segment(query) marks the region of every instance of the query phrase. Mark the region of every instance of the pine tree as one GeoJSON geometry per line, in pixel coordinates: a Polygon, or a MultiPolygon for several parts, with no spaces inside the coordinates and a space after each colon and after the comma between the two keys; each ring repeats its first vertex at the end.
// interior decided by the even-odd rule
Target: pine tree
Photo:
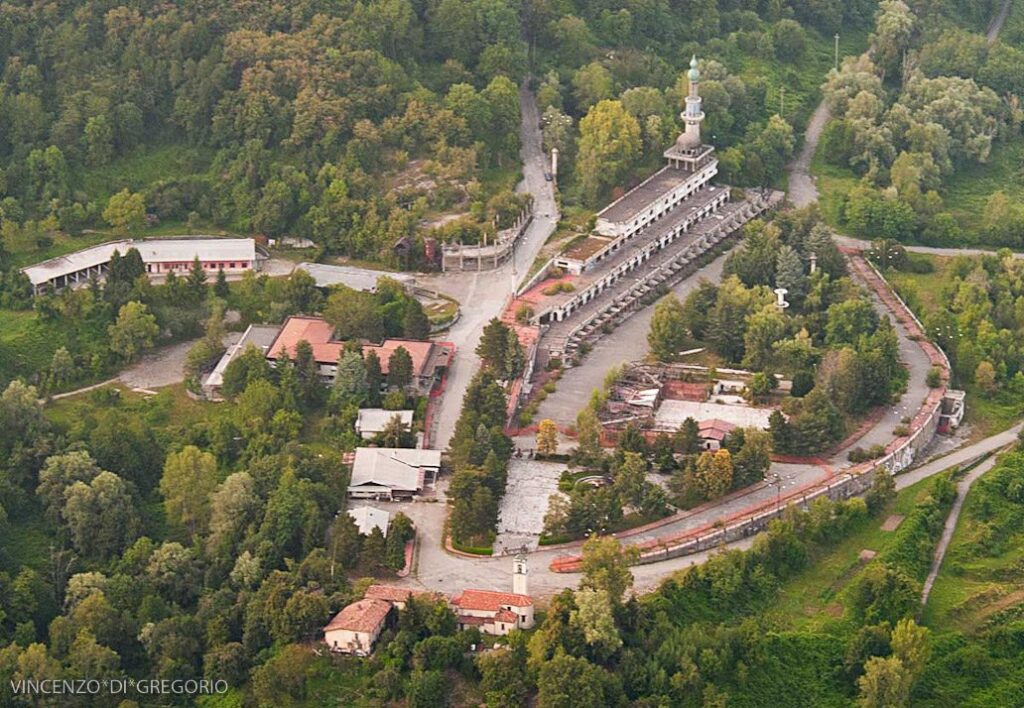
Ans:
{"type": "Polygon", "coordinates": [[[686,455],[695,454],[699,452],[701,447],[701,440],[699,434],[699,426],[695,419],[689,417],[684,420],[679,429],[674,435],[673,444],[674,448],[679,452],[686,455]]]}
{"type": "Polygon", "coordinates": [[[783,453],[787,453],[790,451],[792,434],[789,423],[780,411],[772,411],[769,420],[769,433],[771,437],[772,444],[772,448],[777,451],[783,453]]]}
{"type": "Polygon", "coordinates": [[[383,379],[379,357],[374,350],[367,353],[363,362],[365,368],[366,384],[366,402],[368,406],[374,407],[380,405],[381,395],[380,391],[383,379]]]}
{"type": "Polygon", "coordinates": [[[408,351],[403,347],[400,346],[394,350],[389,358],[387,380],[389,386],[401,389],[408,387],[412,380],[412,358],[408,351]]]}
{"type": "Polygon", "coordinates": [[[406,304],[402,322],[403,336],[406,338],[419,340],[426,339],[430,333],[430,322],[423,309],[423,306],[415,298],[409,298],[406,304]]]}
{"type": "Polygon", "coordinates": [[[504,375],[505,379],[510,381],[518,376],[523,370],[525,362],[525,355],[517,334],[513,329],[507,327],[506,340],[506,349],[504,357],[504,375]]]}
{"type": "Polygon", "coordinates": [[[323,384],[320,378],[319,365],[315,359],[312,347],[308,341],[300,339],[295,348],[295,369],[299,384],[302,407],[307,410],[314,408],[322,402],[325,391],[323,384]]]}
{"type": "MultiPolygon", "coordinates": [[[[369,385],[366,364],[358,353],[347,352],[342,354],[338,364],[333,389],[334,403],[342,405],[353,402],[357,404],[361,403],[367,395],[369,385]]],[[[379,401],[379,382],[377,397],[379,401]]],[[[379,374],[379,359],[378,364],[378,376],[379,374]]]]}
{"type": "Polygon", "coordinates": [[[360,558],[360,562],[363,568],[371,574],[375,574],[382,570],[386,561],[386,544],[385,539],[381,531],[378,527],[374,527],[363,542],[360,558]]]}
{"type": "Polygon", "coordinates": [[[484,328],[480,341],[475,351],[482,361],[483,366],[498,376],[504,377],[507,372],[507,362],[510,351],[509,342],[509,334],[511,330],[497,318],[493,318],[484,328]]]}
{"type": "Polygon", "coordinates": [[[782,245],[779,250],[776,262],[776,286],[787,290],[787,300],[794,303],[800,303],[807,293],[807,277],[804,271],[804,267],[799,255],[794,249],[787,245],[782,245]]]}
{"type": "Polygon", "coordinates": [[[219,267],[218,270],[214,287],[214,292],[218,298],[226,298],[229,296],[230,292],[224,269],[219,267]]]}
{"type": "Polygon", "coordinates": [[[195,256],[187,279],[188,289],[194,302],[200,302],[206,297],[206,288],[207,276],[197,254],[197,256],[195,256]]]}

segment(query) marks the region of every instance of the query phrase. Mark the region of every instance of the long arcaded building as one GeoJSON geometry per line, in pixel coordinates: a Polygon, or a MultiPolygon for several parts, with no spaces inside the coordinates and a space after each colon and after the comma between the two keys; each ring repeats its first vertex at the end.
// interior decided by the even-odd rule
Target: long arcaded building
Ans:
{"type": "Polygon", "coordinates": [[[594,230],[553,259],[551,264],[561,271],[556,288],[549,279],[519,295],[533,309],[533,321],[543,328],[543,346],[553,357],[572,353],[582,340],[613,319],[632,311],[652,290],[682,276],[686,268],[715,245],[736,231],[743,223],[781,202],[784,194],[768,190],[750,190],[744,199],[732,201],[729,187],[712,183],[719,170],[714,147],[701,141],[700,125],[704,117],[699,92],[700,73],[694,56],[688,73],[689,90],[681,116],[685,127],[674,143],[663,154],[667,165],[598,213],[594,230]]]}
{"type": "Polygon", "coordinates": [[[222,269],[228,274],[261,269],[267,257],[252,238],[239,238],[184,237],[178,238],[133,240],[129,239],[107,242],[21,269],[32,283],[34,293],[38,295],[49,289],[58,290],[87,281],[94,276],[103,277],[115,252],[123,255],[133,248],[139,252],[148,273],[153,276],[164,275],[170,272],[181,273],[188,271],[197,257],[205,271],[217,272],[222,269]]]}

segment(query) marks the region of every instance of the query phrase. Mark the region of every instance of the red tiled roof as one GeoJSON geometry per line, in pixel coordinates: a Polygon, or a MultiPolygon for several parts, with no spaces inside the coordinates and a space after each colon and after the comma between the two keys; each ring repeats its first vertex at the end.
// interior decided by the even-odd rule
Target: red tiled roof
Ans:
{"type": "Polygon", "coordinates": [[[359,632],[373,632],[383,623],[391,608],[391,603],[378,599],[363,599],[349,605],[342,609],[339,613],[335,615],[324,629],[325,632],[333,630],[345,630],[359,632]]]}
{"type": "Polygon", "coordinates": [[[699,436],[703,438],[716,440],[720,442],[725,438],[727,434],[736,428],[735,424],[719,419],[710,419],[699,422],[699,436]]]}
{"type": "Polygon", "coordinates": [[[518,619],[518,615],[510,610],[501,610],[495,614],[494,620],[498,622],[511,623],[516,623],[518,619]]]}
{"type": "Polygon", "coordinates": [[[376,599],[391,602],[407,602],[410,597],[436,597],[438,593],[384,585],[379,585],[375,584],[370,586],[365,593],[364,597],[368,599],[376,599]]]}
{"type": "Polygon", "coordinates": [[[481,626],[492,620],[490,618],[465,615],[459,615],[457,619],[458,623],[464,625],[477,626],[481,626]]]}
{"type": "Polygon", "coordinates": [[[472,590],[465,590],[452,600],[452,604],[464,610],[490,611],[499,612],[505,605],[520,607],[532,606],[533,602],[530,596],[512,593],[483,590],[472,590]]]}
{"type": "MultiPolygon", "coordinates": [[[[268,359],[294,358],[297,344],[304,340],[311,344],[315,361],[325,364],[337,364],[344,348],[344,342],[334,339],[333,327],[320,317],[291,316],[286,321],[266,353],[268,359]]],[[[430,341],[399,339],[386,339],[380,345],[362,344],[363,356],[372,350],[378,355],[383,375],[388,373],[390,357],[397,348],[402,347],[410,354],[414,374],[418,376],[431,376],[437,366],[447,366],[450,353],[448,348],[438,346],[430,341]]]]}
{"type": "Polygon", "coordinates": [[[297,344],[304,339],[312,346],[314,357],[320,363],[336,363],[343,349],[344,343],[333,340],[333,327],[322,318],[293,316],[287,319],[266,354],[268,359],[294,358],[297,344]]]}
{"type": "Polygon", "coordinates": [[[392,354],[400,347],[405,348],[410,355],[412,362],[412,368],[414,375],[431,375],[432,371],[425,371],[434,353],[435,346],[433,342],[401,339],[386,339],[379,345],[372,345],[368,344],[363,346],[363,353],[365,357],[371,350],[375,352],[379,359],[382,373],[386,375],[389,369],[389,361],[392,354]]]}

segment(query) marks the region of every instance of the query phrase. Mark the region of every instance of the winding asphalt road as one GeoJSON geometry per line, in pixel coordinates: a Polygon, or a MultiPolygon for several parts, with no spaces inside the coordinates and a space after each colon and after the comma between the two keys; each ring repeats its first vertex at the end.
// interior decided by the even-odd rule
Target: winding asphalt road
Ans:
{"type": "MultiPolygon", "coordinates": [[[[469,586],[503,591],[511,587],[512,565],[510,558],[463,557],[447,553],[441,543],[444,521],[443,506],[423,502],[390,505],[410,516],[417,525],[419,540],[414,572],[401,583],[451,594],[469,586]]],[[[566,375],[559,388],[571,394],[566,399],[577,399],[600,382],[611,361],[635,359],[632,351],[646,348],[640,334],[646,330],[646,318],[642,313],[634,316],[597,346],[583,366],[566,375]]],[[[818,194],[809,169],[822,130],[830,117],[823,103],[813,114],[800,152],[790,166],[790,199],[799,207],[815,202],[818,194]]],[[[992,452],[1014,441],[1020,425],[897,476],[896,485],[899,490],[920,480],[992,452]]],[[[870,445],[874,434],[890,437],[895,418],[913,412],[927,366],[914,355],[918,350],[898,325],[903,358],[911,368],[911,387],[894,409],[863,439],[870,445]]],[[[500,271],[488,274],[487,304],[476,303],[477,275],[470,276],[469,297],[463,296],[460,300],[471,305],[472,318],[463,317],[463,325],[471,329],[463,350],[474,347],[484,323],[501,308],[493,300],[494,293],[512,293],[512,289],[495,287],[507,277],[500,271]]],[[[542,550],[529,556],[531,593],[539,598],[549,597],[563,588],[575,588],[580,575],[553,573],[548,564],[565,550],[542,550]]],[[[709,551],[633,568],[635,592],[651,591],[674,572],[705,561],[714,551],[709,551]]],[[[447,445],[471,371],[476,369],[475,357],[464,350],[462,360],[464,372],[461,382],[450,380],[437,437],[438,444],[447,445]]],[[[530,138],[537,124],[531,96],[523,102],[523,154],[527,188],[551,186],[530,177],[539,168],[543,170],[543,154],[530,138]]],[[[553,228],[554,223],[528,235],[512,269],[511,280],[514,284],[518,267],[523,273],[553,228]]],[[[558,419],[568,418],[567,403],[556,404],[554,398],[541,409],[541,415],[558,419]]],[[[673,525],[700,525],[706,512],[721,515],[721,508],[692,514],[673,525]]],[[[989,34],[991,42],[1008,15],[1010,0],[1006,1],[989,34]]],[[[729,545],[733,548],[748,548],[754,539],[746,538],[729,545]]],[[[694,277],[676,287],[685,289],[693,286],[694,277]]],[[[538,213],[546,209],[540,199],[536,200],[538,213]]],[[[954,249],[951,254],[966,252],[954,249]]]]}
{"type": "Polygon", "coordinates": [[[533,219],[516,247],[514,257],[499,269],[480,272],[449,273],[439,276],[417,278],[424,287],[437,289],[456,298],[460,304],[460,319],[449,332],[447,338],[457,344],[458,350],[447,377],[446,388],[435,415],[434,447],[444,449],[448,446],[461,408],[463,398],[473,375],[479,369],[479,360],[474,351],[488,321],[500,315],[547,239],[555,230],[559,217],[552,183],[545,180],[547,162],[543,151],[539,112],[533,95],[525,86],[520,90],[521,122],[521,151],[524,178],[517,188],[518,192],[527,192],[533,195],[533,219]]]}

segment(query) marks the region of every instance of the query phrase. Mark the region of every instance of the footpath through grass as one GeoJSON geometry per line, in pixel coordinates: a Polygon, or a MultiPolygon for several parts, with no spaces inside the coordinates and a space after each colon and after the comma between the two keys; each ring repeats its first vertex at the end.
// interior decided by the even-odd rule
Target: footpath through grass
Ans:
{"type": "Polygon", "coordinates": [[[928,624],[938,630],[954,630],[972,634],[985,628],[986,624],[1002,613],[1024,613],[1024,494],[1020,490],[1024,481],[1024,457],[1019,453],[1003,455],[998,464],[975,482],[967,496],[945,558],[926,606],[924,617],[928,624]]]}
{"type": "Polygon", "coordinates": [[[870,551],[881,557],[891,546],[898,530],[886,531],[881,528],[890,516],[896,515],[906,517],[914,511],[915,505],[927,497],[940,474],[921,481],[900,491],[881,514],[864,518],[855,530],[828,551],[812,558],[807,568],[783,584],[773,610],[767,614],[784,628],[836,634],[845,634],[853,630],[857,624],[848,616],[848,592],[861,572],[871,561],[860,558],[863,551],[870,551]]]}

